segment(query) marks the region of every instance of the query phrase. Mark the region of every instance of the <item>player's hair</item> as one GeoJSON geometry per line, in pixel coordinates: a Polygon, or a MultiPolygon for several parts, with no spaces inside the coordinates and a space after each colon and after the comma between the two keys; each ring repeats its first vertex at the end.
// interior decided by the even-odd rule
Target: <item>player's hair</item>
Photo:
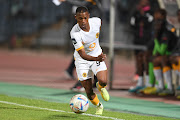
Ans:
{"type": "Polygon", "coordinates": [[[78,13],[89,12],[87,8],[88,7],[82,6],[78,7],[76,10],[76,15],[78,13]]]}

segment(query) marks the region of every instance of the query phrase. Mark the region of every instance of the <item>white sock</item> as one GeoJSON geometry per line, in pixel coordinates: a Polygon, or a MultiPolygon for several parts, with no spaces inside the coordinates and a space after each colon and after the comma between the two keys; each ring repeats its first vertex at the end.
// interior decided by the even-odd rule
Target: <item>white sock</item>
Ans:
{"type": "Polygon", "coordinates": [[[103,107],[102,103],[99,102],[96,106],[99,107],[103,107]]]}
{"type": "Polygon", "coordinates": [[[158,84],[157,88],[162,89],[164,89],[164,86],[162,74],[162,70],[160,69],[156,69],[152,70],[154,71],[155,78],[158,82],[158,84]]]}
{"type": "Polygon", "coordinates": [[[170,90],[173,90],[172,79],[171,70],[169,70],[163,73],[163,75],[165,80],[167,84],[167,88],[170,90]]]}
{"type": "Polygon", "coordinates": [[[143,77],[141,76],[139,76],[138,81],[136,86],[143,86],[143,77]]]}
{"type": "Polygon", "coordinates": [[[146,75],[145,78],[146,81],[145,84],[146,87],[152,87],[151,83],[150,85],[149,75],[146,75]]]}
{"type": "Polygon", "coordinates": [[[179,71],[177,70],[173,70],[177,76],[179,75],[179,71]]]}

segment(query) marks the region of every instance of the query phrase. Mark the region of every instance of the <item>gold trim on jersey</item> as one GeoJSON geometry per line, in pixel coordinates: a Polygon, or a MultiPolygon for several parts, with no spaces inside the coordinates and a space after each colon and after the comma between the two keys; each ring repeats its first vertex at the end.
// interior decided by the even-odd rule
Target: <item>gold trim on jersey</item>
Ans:
{"type": "Polygon", "coordinates": [[[96,2],[93,0],[87,0],[85,1],[90,2],[94,5],[96,5],[96,2]]]}
{"type": "Polygon", "coordinates": [[[76,51],[78,51],[84,48],[84,46],[79,47],[81,48],[76,49],[76,51]]]}

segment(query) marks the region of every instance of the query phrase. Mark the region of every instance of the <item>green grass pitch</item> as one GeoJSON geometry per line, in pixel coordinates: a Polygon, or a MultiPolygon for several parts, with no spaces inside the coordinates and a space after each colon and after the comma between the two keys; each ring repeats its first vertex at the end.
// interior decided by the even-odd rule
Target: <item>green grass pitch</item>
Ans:
{"type": "Polygon", "coordinates": [[[117,119],[122,120],[177,120],[179,119],[160,117],[162,116],[152,116],[144,115],[129,113],[122,112],[110,111],[104,110],[104,111],[102,116],[98,116],[94,115],[95,111],[95,107],[91,106],[85,114],[76,114],[72,112],[69,106],[69,104],[65,103],[61,103],[42,101],[44,100],[31,99],[19,97],[15,97],[3,95],[0,95],[0,120],[113,120],[117,119]]]}

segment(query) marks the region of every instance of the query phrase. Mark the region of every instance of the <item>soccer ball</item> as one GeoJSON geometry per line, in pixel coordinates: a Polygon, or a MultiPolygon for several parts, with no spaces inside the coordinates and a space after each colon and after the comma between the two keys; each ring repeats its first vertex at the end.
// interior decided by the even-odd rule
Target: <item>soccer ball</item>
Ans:
{"type": "Polygon", "coordinates": [[[83,113],[87,111],[89,107],[89,102],[87,98],[86,96],[85,98],[85,96],[81,94],[76,94],[78,95],[74,95],[71,99],[69,105],[70,103],[70,107],[73,112],[81,114],[79,113],[83,113]]]}

